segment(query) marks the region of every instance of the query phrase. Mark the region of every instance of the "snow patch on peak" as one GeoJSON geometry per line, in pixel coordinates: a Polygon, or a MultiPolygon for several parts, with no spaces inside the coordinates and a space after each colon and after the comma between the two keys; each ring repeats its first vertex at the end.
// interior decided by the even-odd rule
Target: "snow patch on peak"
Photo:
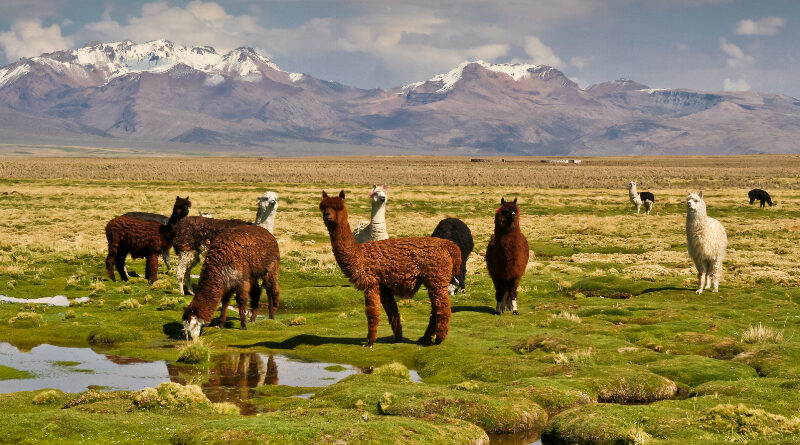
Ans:
{"type": "Polygon", "coordinates": [[[300,81],[304,79],[305,75],[306,74],[300,73],[290,73],[289,76],[290,80],[295,83],[300,81]]]}
{"type": "Polygon", "coordinates": [[[407,85],[402,88],[403,91],[412,90],[428,82],[437,83],[442,84],[436,93],[445,93],[453,89],[456,83],[463,78],[464,70],[471,65],[476,64],[487,70],[508,75],[515,81],[521,81],[536,76],[545,80],[555,69],[544,65],[522,64],[514,64],[510,63],[498,64],[491,64],[482,60],[470,61],[461,63],[457,67],[446,73],[437,75],[425,82],[418,82],[407,85]]]}
{"type": "Polygon", "coordinates": [[[30,72],[30,66],[27,64],[20,64],[12,69],[8,67],[0,69],[0,88],[5,84],[14,80],[29,72],[30,72]]]}

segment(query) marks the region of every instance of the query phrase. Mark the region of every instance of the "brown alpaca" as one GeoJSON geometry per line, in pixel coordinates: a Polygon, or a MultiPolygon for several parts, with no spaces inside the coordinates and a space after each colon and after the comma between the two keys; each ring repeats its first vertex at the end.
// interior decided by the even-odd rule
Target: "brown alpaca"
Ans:
{"type": "Polygon", "coordinates": [[[252,323],[256,318],[261,291],[257,280],[262,279],[268,296],[269,319],[273,319],[278,306],[280,290],[278,281],[280,257],[278,245],[274,237],[268,230],[256,225],[240,225],[232,228],[216,237],[209,248],[207,258],[203,265],[200,278],[199,290],[190,305],[186,307],[182,318],[185,332],[192,338],[198,338],[202,325],[210,323],[217,306],[222,303],[219,328],[225,327],[227,309],[231,296],[235,292],[239,313],[241,329],[246,330],[246,307],[249,299],[252,312],[250,319],[252,323]]]}
{"type": "Polygon", "coordinates": [[[169,250],[171,246],[175,224],[188,214],[191,203],[188,198],[177,197],[172,212],[167,224],[163,225],[155,221],[146,220],[126,215],[119,216],[109,221],[105,228],[108,245],[108,253],[106,261],[107,274],[111,280],[115,282],[114,269],[115,265],[123,281],[129,281],[125,266],[126,257],[130,253],[133,258],[146,258],[146,268],[145,277],[151,284],[157,279],[158,265],[158,256],[169,250]]]}
{"type": "Polygon", "coordinates": [[[428,327],[419,342],[428,342],[435,333],[435,344],[440,344],[447,337],[451,315],[448,286],[453,276],[459,272],[461,260],[460,249],[451,241],[438,238],[394,238],[357,244],[351,231],[344,201],[345,194],[342,190],[338,197],[329,197],[323,190],[323,198],[320,204],[324,222],[329,232],[334,255],[340,268],[358,290],[364,291],[368,329],[365,346],[371,347],[377,338],[377,328],[380,318],[380,305],[386,312],[396,341],[402,341],[402,330],[398,308],[394,297],[411,298],[424,283],[428,290],[432,309],[428,327]]]}
{"type": "Polygon", "coordinates": [[[529,256],[529,245],[519,226],[519,210],[516,197],[513,202],[507,202],[501,197],[501,205],[495,213],[495,229],[486,250],[486,261],[489,274],[494,284],[497,304],[496,314],[500,314],[507,309],[512,309],[514,315],[518,315],[517,300],[517,288],[526,268],[529,256]]]}

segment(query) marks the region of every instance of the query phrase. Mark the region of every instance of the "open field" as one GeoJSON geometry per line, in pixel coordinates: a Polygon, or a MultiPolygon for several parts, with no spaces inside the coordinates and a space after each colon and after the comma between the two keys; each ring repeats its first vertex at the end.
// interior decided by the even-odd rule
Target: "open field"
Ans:
{"type": "MultiPolygon", "coordinates": [[[[0,158],[0,294],[23,298],[61,295],[92,298],[89,303],[68,309],[0,304],[0,340],[27,351],[37,345],[91,346],[104,354],[175,361],[182,345],[180,305],[166,304],[177,296],[173,275],[164,275],[152,286],[142,279],[112,283],[105,278],[105,222],[129,210],[168,212],[176,195],[189,196],[196,209],[212,210],[215,218],[254,219],[257,196],[268,189],[280,195],[275,231],[281,250],[281,304],[275,321],[258,320],[245,331],[205,329],[203,339],[217,354],[254,351],[369,367],[400,363],[371,374],[352,375],[304,399],[292,397],[309,389],[264,385],[250,401],[261,416],[232,415],[205,403],[177,408],[147,408],[127,391],[105,397],[57,392],[46,398],[38,391],[0,395],[0,442],[241,443],[337,443],[485,443],[485,433],[523,433],[505,438],[514,444],[542,429],[545,443],[603,444],[608,443],[800,443],[800,156],[740,156],[699,158],[589,158],[579,165],[547,165],[528,159],[472,163],[463,158],[383,157],[364,158],[82,159],[0,158]],[[395,344],[385,315],[373,350],[361,347],[367,331],[362,295],[351,287],[335,263],[319,210],[320,191],[346,189],[351,225],[369,217],[368,191],[374,183],[389,185],[387,224],[391,236],[425,236],[446,216],[457,216],[470,226],[477,246],[468,263],[467,293],[453,296],[450,335],[442,345],[424,347],[410,341],[395,344]],[[519,290],[520,315],[493,316],[494,295],[483,257],[501,196],[520,199],[522,229],[534,251],[519,290]],[[694,294],[697,277],[685,248],[685,188],[705,188],[709,216],[719,219],[728,230],[729,246],[720,293],[694,294]],[[652,216],[637,215],[628,201],[626,186],[630,179],[657,196],[652,216]],[[748,205],[747,191],[755,186],[769,190],[778,206],[764,209],[748,205]],[[417,371],[425,383],[414,383],[403,376],[403,366],[417,371]],[[142,305],[130,309],[122,302],[134,298],[142,305]]],[[[399,302],[406,338],[418,338],[427,324],[430,307],[424,288],[414,299],[399,302]]],[[[216,377],[204,366],[184,366],[196,384],[216,377]]],[[[20,372],[5,362],[0,368],[0,380],[19,377],[20,372]]],[[[128,267],[143,275],[143,260],[128,261],[128,267]]],[[[238,315],[229,312],[229,326],[238,327],[238,315]]]]}

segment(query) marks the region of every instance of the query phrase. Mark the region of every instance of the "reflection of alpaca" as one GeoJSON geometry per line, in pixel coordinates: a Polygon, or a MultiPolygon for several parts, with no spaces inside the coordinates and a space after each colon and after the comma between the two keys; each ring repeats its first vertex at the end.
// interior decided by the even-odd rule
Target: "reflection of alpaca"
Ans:
{"type": "Polygon", "coordinates": [[[689,254],[697,268],[699,284],[696,293],[701,294],[704,288],[708,289],[713,285],[713,292],[718,292],[718,285],[722,275],[722,266],[727,246],[727,237],[725,229],[720,222],[707,216],[706,204],[703,198],[703,190],[696,194],[690,193],[687,198],[687,215],[686,230],[689,254]]]}
{"type": "Polygon", "coordinates": [[[474,247],[474,242],[469,228],[464,222],[456,218],[445,218],[438,223],[431,236],[451,240],[460,248],[462,260],[459,274],[453,277],[453,280],[449,286],[450,295],[454,295],[456,290],[460,288],[462,292],[465,292],[465,280],[467,260],[474,247]]]}
{"type": "Polygon", "coordinates": [[[235,291],[241,329],[246,329],[246,320],[245,313],[248,300],[251,306],[250,322],[256,319],[261,291],[258,281],[262,280],[268,296],[269,319],[273,319],[278,306],[280,290],[278,281],[280,257],[278,245],[273,235],[263,228],[255,225],[244,225],[234,227],[218,236],[211,245],[201,272],[199,290],[196,297],[185,309],[182,319],[186,333],[192,338],[198,338],[202,325],[210,323],[217,306],[222,303],[219,328],[225,327],[228,304],[235,291]]]}
{"type": "Polygon", "coordinates": [[[495,228],[486,250],[486,262],[488,270],[496,291],[496,300],[497,304],[496,313],[500,314],[507,309],[511,309],[514,315],[518,315],[517,298],[517,290],[521,279],[526,269],[529,257],[529,245],[519,226],[519,210],[516,197],[513,202],[507,202],[501,197],[501,205],[495,213],[495,228]]]}
{"type": "Polygon", "coordinates": [[[116,217],[108,222],[105,229],[108,246],[108,254],[106,260],[106,270],[110,280],[115,281],[114,270],[115,266],[123,281],[128,281],[125,265],[126,257],[130,253],[133,258],[146,258],[146,268],[145,277],[151,284],[157,279],[158,267],[158,256],[169,249],[174,235],[174,229],[177,223],[188,214],[191,203],[188,198],[176,198],[172,213],[166,225],[162,225],[157,222],[124,215],[116,217]]]}
{"type": "Polygon", "coordinates": [[[628,184],[630,202],[635,206],[637,210],[637,214],[639,214],[641,206],[644,205],[647,214],[649,215],[652,209],[654,202],[654,195],[650,192],[637,192],[637,184],[633,181],[628,184]]]}
{"type": "Polygon", "coordinates": [[[369,195],[371,199],[372,206],[371,213],[371,220],[368,222],[361,222],[353,231],[353,236],[357,243],[361,244],[370,241],[375,241],[389,238],[386,228],[386,208],[388,187],[384,185],[380,190],[374,185],[369,195]]]}
{"type": "Polygon", "coordinates": [[[451,312],[448,291],[448,286],[453,276],[459,273],[461,258],[460,249],[451,241],[438,238],[396,238],[357,244],[351,232],[344,200],[345,194],[342,190],[338,197],[330,197],[324,192],[320,207],[325,225],[328,230],[334,255],[340,268],[357,289],[364,291],[368,328],[368,332],[365,346],[372,346],[377,337],[377,328],[380,317],[380,306],[383,305],[389,319],[396,341],[402,341],[402,327],[395,297],[411,298],[422,285],[426,286],[431,302],[432,311],[427,329],[419,341],[428,342],[435,333],[435,344],[441,343],[448,334],[451,312]]]}

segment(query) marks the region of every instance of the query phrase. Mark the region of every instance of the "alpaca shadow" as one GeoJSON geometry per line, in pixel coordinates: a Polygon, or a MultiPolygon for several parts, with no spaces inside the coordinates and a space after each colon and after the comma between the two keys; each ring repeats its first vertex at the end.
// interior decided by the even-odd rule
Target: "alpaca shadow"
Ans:
{"type": "Polygon", "coordinates": [[[658,288],[650,288],[645,290],[640,293],[640,295],[643,295],[648,293],[664,291],[672,290],[677,291],[692,291],[696,289],[692,288],[688,288],[670,287],[660,287],[658,288]]]}
{"type": "Polygon", "coordinates": [[[162,332],[169,338],[175,340],[182,340],[186,338],[183,328],[183,324],[180,322],[169,322],[164,324],[162,328],[162,332]]]}
{"type": "MultiPolygon", "coordinates": [[[[294,349],[299,345],[316,346],[330,344],[351,345],[360,346],[364,344],[365,340],[363,337],[356,338],[348,337],[326,337],[309,334],[301,334],[294,337],[284,340],[280,342],[268,341],[247,345],[232,345],[233,347],[242,348],[264,347],[271,349],[294,349]]],[[[408,339],[403,338],[402,342],[396,342],[393,336],[387,336],[376,339],[376,343],[386,344],[405,343],[416,343],[408,339]]]]}
{"type": "Polygon", "coordinates": [[[452,313],[463,312],[474,312],[491,314],[495,314],[495,309],[491,307],[485,306],[452,306],[451,311],[452,313]]]}

